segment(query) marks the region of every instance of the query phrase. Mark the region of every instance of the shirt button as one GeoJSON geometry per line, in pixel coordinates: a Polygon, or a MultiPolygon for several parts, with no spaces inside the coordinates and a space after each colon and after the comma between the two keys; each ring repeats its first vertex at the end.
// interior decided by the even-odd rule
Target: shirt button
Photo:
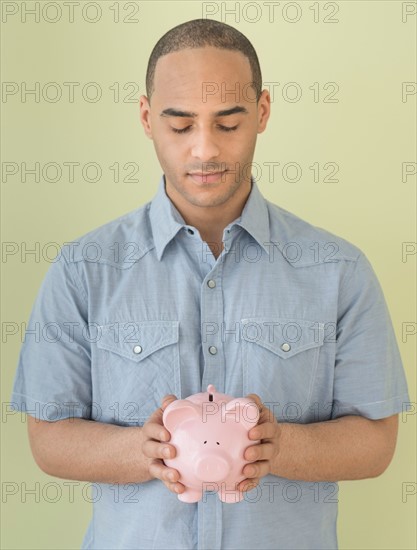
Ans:
{"type": "Polygon", "coordinates": [[[188,228],[187,229],[188,233],[192,235],[194,235],[194,231],[192,229],[188,228]]]}
{"type": "Polygon", "coordinates": [[[209,351],[210,354],[213,355],[217,354],[217,348],[214,346],[210,346],[208,351],[209,351]]]}
{"type": "Polygon", "coordinates": [[[207,286],[212,289],[216,287],[216,282],[213,280],[208,280],[207,282],[207,286]]]}
{"type": "Polygon", "coordinates": [[[142,351],[142,347],[140,345],[136,345],[135,347],[134,345],[133,352],[136,354],[140,354],[142,351]]]}
{"type": "Polygon", "coordinates": [[[281,349],[285,352],[291,351],[290,350],[291,348],[290,344],[286,343],[284,343],[281,345],[281,349]]]}

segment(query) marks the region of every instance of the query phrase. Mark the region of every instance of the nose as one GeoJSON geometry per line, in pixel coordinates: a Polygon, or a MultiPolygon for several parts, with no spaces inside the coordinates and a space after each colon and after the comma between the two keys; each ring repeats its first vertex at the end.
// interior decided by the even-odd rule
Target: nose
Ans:
{"type": "Polygon", "coordinates": [[[212,136],[209,131],[201,131],[199,132],[195,132],[194,142],[192,148],[192,156],[204,162],[208,162],[218,157],[220,151],[218,147],[214,141],[212,136]]]}
{"type": "Polygon", "coordinates": [[[227,460],[220,456],[213,454],[209,455],[206,455],[200,458],[197,462],[195,466],[195,472],[197,477],[203,481],[212,482],[219,481],[227,477],[230,470],[230,466],[227,460]]]}

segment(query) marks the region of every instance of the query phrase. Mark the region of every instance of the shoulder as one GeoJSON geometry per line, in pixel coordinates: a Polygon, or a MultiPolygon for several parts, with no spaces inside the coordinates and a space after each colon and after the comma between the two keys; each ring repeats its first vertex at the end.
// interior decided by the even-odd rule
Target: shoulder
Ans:
{"type": "Polygon", "coordinates": [[[338,235],[320,227],[312,224],[289,211],[265,199],[269,215],[270,233],[271,243],[278,248],[288,262],[295,268],[332,262],[351,262],[355,263],[364,255],[359,247],[338,235]]]}
{"type": "Polygon", "coordinates": [[[66,261],[70,264],[85,262],[104,264],[109,264],[121,269],[130,268],[132,264],[143,256],[154,247],[148,213],[151,202],[147,202],[143,205],[96,228],[64,244],[61,251],[66,261]]]}

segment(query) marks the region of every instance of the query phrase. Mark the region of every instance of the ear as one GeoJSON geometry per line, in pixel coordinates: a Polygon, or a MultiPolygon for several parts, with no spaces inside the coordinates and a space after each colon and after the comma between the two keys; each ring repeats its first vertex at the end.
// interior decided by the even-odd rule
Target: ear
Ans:
{"type": "Polygon", "coordinates": [[[201,408],[198,407],[190,401],[186,400],[175,400],[166,407],[163,414],[163,423],[167,430],[171,432],[183,421],[191,418],[195,417],[195,419],[201,418],[201,408]]]}
{"type": "Polygon", "coordinates": [[[247,398],[237,398],[228,402],[222,409],[222,422],[231,421],[236,421],[248,431],[256,425],[260,417],[259,409],[256,403],[247,398]]]}
{"type": "Polygon", "coordinates": [[[148,98],[144,95],[141,95],[139,99],[140,117],[140,121],[148,138],[153,139],[151,126],[150,121],[150,106],[148,98]]]}
{"type": "Polygon", "coordinates": [[[270,115],[271,107],[270,105],[271,101],[269,91],[265,88],[260,96],[257,108],[258,108],[258,133],[262,133],[266,128],[267,123],[270,115]]]}

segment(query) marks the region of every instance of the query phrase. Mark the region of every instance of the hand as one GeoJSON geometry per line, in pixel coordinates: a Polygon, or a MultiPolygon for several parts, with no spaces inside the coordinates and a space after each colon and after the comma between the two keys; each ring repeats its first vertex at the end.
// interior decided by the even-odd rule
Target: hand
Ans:
{"type": "Polygon", "coordinates": [[[178,482],[180,475],[178,470],[168,467],[163,463],[162,458],[171,458],[175,457],[176,451],[175,447],[162,442],[170,441],[170,432],[164,427],[162,419],[164,410],[169,404],[177,399],[175,395],[170,394],[163,397],[161,407],[155,410],[144,424],[142,431],[142,452],[147,462],[150,479],[157,478],[161,480],[166,486],[170,490],[176,494],[181,493],[185,490],[185,486],[178,482]],[[169,450],[169,456],[164,455],[165,448],[169,450]]]}
{"type": "Polygon", "coordinates": [[[257,424],[248,433],[249,438],[253,440],[260,440],[259,444],[252,445],[247,448],[244,455],[245,460],[255,460],[255,462],[245,465],[242,472],[247,477],[239,483],[238,490],[243,491],[249,491],[258,485],[260,478],[272,472],[272,465],[279,452],[281,429],[272,411],[263,405],[260,397],[256,394],[249,394],[247,397],[256,402],[260,411],[260,416],[257,424]]]}

